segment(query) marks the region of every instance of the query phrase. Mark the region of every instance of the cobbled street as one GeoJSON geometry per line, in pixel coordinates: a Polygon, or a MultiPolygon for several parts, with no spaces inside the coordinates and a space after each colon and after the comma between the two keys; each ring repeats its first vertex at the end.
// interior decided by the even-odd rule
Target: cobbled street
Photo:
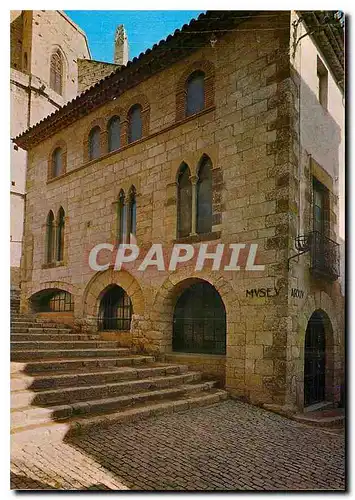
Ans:
{"type": "Polygon", "coordinates": [[[344,433],[307,426],[244,403],[230,400],[217,405],[149,419],[125,425],[114,425],[109,428],[89,432],[63,442],[51,443],[41,446],[28,445],[24,448],[13,453],[11,469],[11,489],[86,489],[177,490],[345,490],[344,433]]]}

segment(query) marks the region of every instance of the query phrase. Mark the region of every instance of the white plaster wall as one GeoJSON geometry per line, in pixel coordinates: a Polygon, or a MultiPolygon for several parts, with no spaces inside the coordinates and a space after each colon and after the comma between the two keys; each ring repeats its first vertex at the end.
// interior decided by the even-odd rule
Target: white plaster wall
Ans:
{"type": "Polygon", "coordinates": [[[10,200],[11,200],[10,213],[10,263],[11,267],[20,267],[21,252],[23,232],[24,203],[24,198],[21,196],[12,194],[10,200]]]}
{"type": "MultiPolygon", "coordinates": [[[[82,58],[91,59],[85,34],[62,12],[55,10],[51,11],[33,11],[32,31],[32,47],[31,76],[12,68],[10,73],[11,89],[11,138],[15,137],[50,114],[57,109],[68,101],[76,97],[78,86],[77,59],[82,58]],[[62,97],[49,88],[50,55],[57,45],[61,48],[65,60],[64,83],[64,92],[62,97]],[[29,107],[29,86],[39,90],[44,82],[44,93],[40,94],[34,90],[31,91],[31,101],[29,107]]],[[[25,194],[27,155],[25,151],[20,149],[15,150],[12,143],[11,152],[10,198],[11,202],[11,241],[10,246],[11,266],[20,267],[21,243],[23,234],[24,200],[19,194],[25,194]]],[[[11,11],[11,21],[16,17],[16,13],[22,11],[11,11]]]]}
{"type": "MultiPolygon", "coordinates": [[[[297,14],[293,12],[291,18],[291,47],[290,54],[292,63],[301,77],[300,92],[300,138],[303,158],[307,152],[334,178],[335,194],[339,196],[338,207],[338,225],[337,232],[341,249],[341,276],[342,290],[344,286],[344,274],[345,270],[344,259],[345,223],[345,103],[343,95],[326,61],[310,36],[304,36],[297,45],[295,53],[293,53],[294,31],[293,22],[298,20],[297,14]],[[326,111],[318,100],[317,55],[328,70],[328,108],[326,111]]],[[[297,40],[307,32],[305,26],[301,21],[297,28],[297,40]]]]}

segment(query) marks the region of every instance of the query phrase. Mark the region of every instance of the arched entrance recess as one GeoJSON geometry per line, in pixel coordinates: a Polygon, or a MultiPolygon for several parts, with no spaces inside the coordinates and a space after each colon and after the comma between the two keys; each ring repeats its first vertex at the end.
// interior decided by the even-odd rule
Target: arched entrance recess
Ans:
{"type": "Polygon", "coordinates": [[[217,290],[208,282],[201,280],[194,280],[194,282],[186,286],[178,296],[174,309],[173,322],[173,329],[172,348],[174,352],[183,352],[213,354],[226,354],[226,312],[224,304],[217,290]]]}
{"type": "Polygon", "coordinates": [[[305,336],[304,357],[304,406],[308,406],[326,400],[326,348],[327,350],[324,318],[320,311],[315,311],[312,315],[308,322],[305,336]]]}
{"type": "Polygon", "coordinates": [[[130,330],[133,310],[131,300],[123,288],[115,284],[111,284],[105,289],[101,295],[99,310],[98,325],[98,330],[130,330]]]}

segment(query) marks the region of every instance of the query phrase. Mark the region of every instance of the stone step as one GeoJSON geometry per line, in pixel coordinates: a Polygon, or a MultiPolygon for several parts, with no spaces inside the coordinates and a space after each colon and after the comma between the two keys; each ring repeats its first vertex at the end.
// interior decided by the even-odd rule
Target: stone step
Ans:
{"type": "Polygon", "coordinates": [[[27,322],[32,323],[36,323],[36,318],[32,316],[24,316],[23,314],[19,314],[14,311],[10,311],[10,323],[27,322]]]}
{"type": "Polygon", "coordinates": [[[36,316],[30,313],[26,314],[18,312],[13,311],[11,315],[11,317],[17,320],[23,321],[24,320],[35,320],[36,318],[36,316]]]}
{"type": "Polygon", "coordinates": [[[10,328],[11,332],[15,332],[19,333],[23,332],[27,332],[31,329],[46,330],[50,329],[54,331],[59,330],[63,330],[74,331],[67,325],[52,323],[35,323],[33,322],[29,323],[25,322],[20,324],[17,320],[16,322],[10,324],[10,328]]]}
{"type": "Polygon", "coordinates": [[[100,341],[101,339],[98,334],[86,334],[64,333],[33,333],[23,332],[17,333],[11,333],[11,341],[17,342],[20,341],[45,341],[69,341],[92,340],[96,340],[100,341]]]}
{"type": "Polygon", "coordinates": [[[135,398],[137,394],[144,392],[175,387],[184,384],[190,384],[201,380],[201,372],[189,372],[182,374],[170,375],[159,377],[152,377],[140,380],[134,380],[117,382],[108,384],[74,387],[46,390],[35,392],[30,390],[11,392],[11,410],[18,409],[30,406],[49,406],[67,404],[75,404],[79,401],[85,402],[98,399],[103,399],[119,397],[125,395],[130,395],[135,398]]]}
{"type": "Polygon", "coordinates": [[[12,431],[30,425],[38,425],[51,422],[51,421],[66,420],[77,417],[90,416],[107,413],[129,408],[149,402],[170,399],[182,398],[188,395],[210,390],[214,387],[215,382],[207,381],[209,382],[191,383],[172,388],[152,390],[131,395],[124,395],[108,398],[92,400],[70,404],[42,408],[38,407],[29,407],[11,411],[11,427],[12,431]]]}
{"type": "Polygon", "coordinates": [[[34,390],[45,389],[52,389],[70,387],[77,387],[89,385],[109,384],[115,382],[120,382],[128,380],[141,380],[151,377],[155,377],[186,373],[189,368],[185,365],[162,364],[157,363],[148,365],[134,366],[114,367],[110,369],[104,368],[96,368],[90,372],[84,367],[80,371],[61,373],[40,373],[32,376],[21,373],[16,373],[11,376],[11,391],[23,390],[28,389],[34,390]]]}
{"type": "Polygon", "coordinates": [[[13,327],[15,328],[11,328],[11,333],[27,333],[36,334],[40,333],[57,334],[61,333],[64,334],[69,334],[73,331],[69,328],[44,328],[24,327],[13,327]]]}
{"type": "Polygon", "coordinates": [[[33,423],[33,418],[24,418],[22,426],[19,419],[12,413],[13,425],[16,419],[20,424],[11,429],[11,447],[17,446],[22,447],[24,444],[33,443],[37,445],[41,443],[61,441],[67,436],[80,434],[90,429],[98,429],[121,423],[132,422],[154,416],[185,411],[193,408],[212,405],[227,399],[228,396],[225,390],[217,389],[212,389],[207,391],[188,394],[174,399],[146,403],[142,405],[137,404],[134,408],[127,408],[105,414],[70,419],[65,422],[52,422],[41,424],[37,424],[33,423]]]}
{"type": "Polygon", "coordinates": [[[50,328],[61,329],[65,328],[67,329],[71,329],[69,325],[65,325],[61,323],[55,323],[51,321],[46,322],[46,321],[41,320],[43,321],[30,321],[32,322],[26,321],[11,321],[11,329],[14,328],[50,328]]]}
{"type": "Polygon", "coordinates": [[[11,340],[11,352],[23,351],[40,350],[41,352],[45,350],[49,351],[56,350],[64,351],[71,350],[103,349],[114,349],[120,346],[117,341],[93,340],[89,340],[55,341],[15,341],[11,340]]]}
{"type": "Polygon", "coordinates": [[[56,358],[49,360],[51,361],[42,360],[23,362],[11,362],[11,374],[20,372],[28,374],[43,373],[50,373],[58,374],[64,371],[85,369],[90,370],[100,368],[107,368],[129,366],[134,366],[154,362],[155,360],[154,356],[142,355],[130,355],[132,356],[116,357],[77,359],[65,359],[65,360],[56,358]]]}
{"type": "Polygon", "coordinates": [[[77,360],[87,357],[95,357],[99,358],[104,357],[111,357],[122,356],[130,354],[130,349],[126,348],[117,348],[113,349],[105,348],[100,349],[76,349],[60,350],[56,349],[52,350],[45,349],[39,350],[11,350],[11,361],[31,361],[35,359],[40,360],[44,360],[52,358],[57,359],[59,355],[61,356],[63,361],[65,361],[69,358],[73,358],[77,360]]]}
{"type": "Polygon", "coordinates": [[[340,428],[344,426],[345,422],[345,410],[342,408],[334,408],[332,409],[328,409],[310,412],[301,413],[293,414],[291,418],[296,421],[309,425],[319,427],[336,428],[340,428]]]}

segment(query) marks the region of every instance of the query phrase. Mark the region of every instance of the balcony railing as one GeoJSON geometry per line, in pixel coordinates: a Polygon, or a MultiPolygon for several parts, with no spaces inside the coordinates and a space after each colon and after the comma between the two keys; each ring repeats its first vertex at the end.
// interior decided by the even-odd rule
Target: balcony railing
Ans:
{"type": "Polygon", "coordinates": [[[318,277],[322,277],[334,281],[340,276],[339,263],[339,244],[317,231],[309,232],[309,241],[311,260],[311,270],[312,274],[318,277]]]}
{"type": "Polygon", "coordinates": [[[340,275],[340,266],[339,261],[340,259],[339,244],[317,231],[314,231],[303,235],[300,235],[295,238],[295,246],[298,251],[298,253],[291,256],[288,260],[288,267],[291,261],[303,254],[310,253],[311,261],[310,269],[312,274],[317,277],[333,281],[337,280],[340,275]]]}

